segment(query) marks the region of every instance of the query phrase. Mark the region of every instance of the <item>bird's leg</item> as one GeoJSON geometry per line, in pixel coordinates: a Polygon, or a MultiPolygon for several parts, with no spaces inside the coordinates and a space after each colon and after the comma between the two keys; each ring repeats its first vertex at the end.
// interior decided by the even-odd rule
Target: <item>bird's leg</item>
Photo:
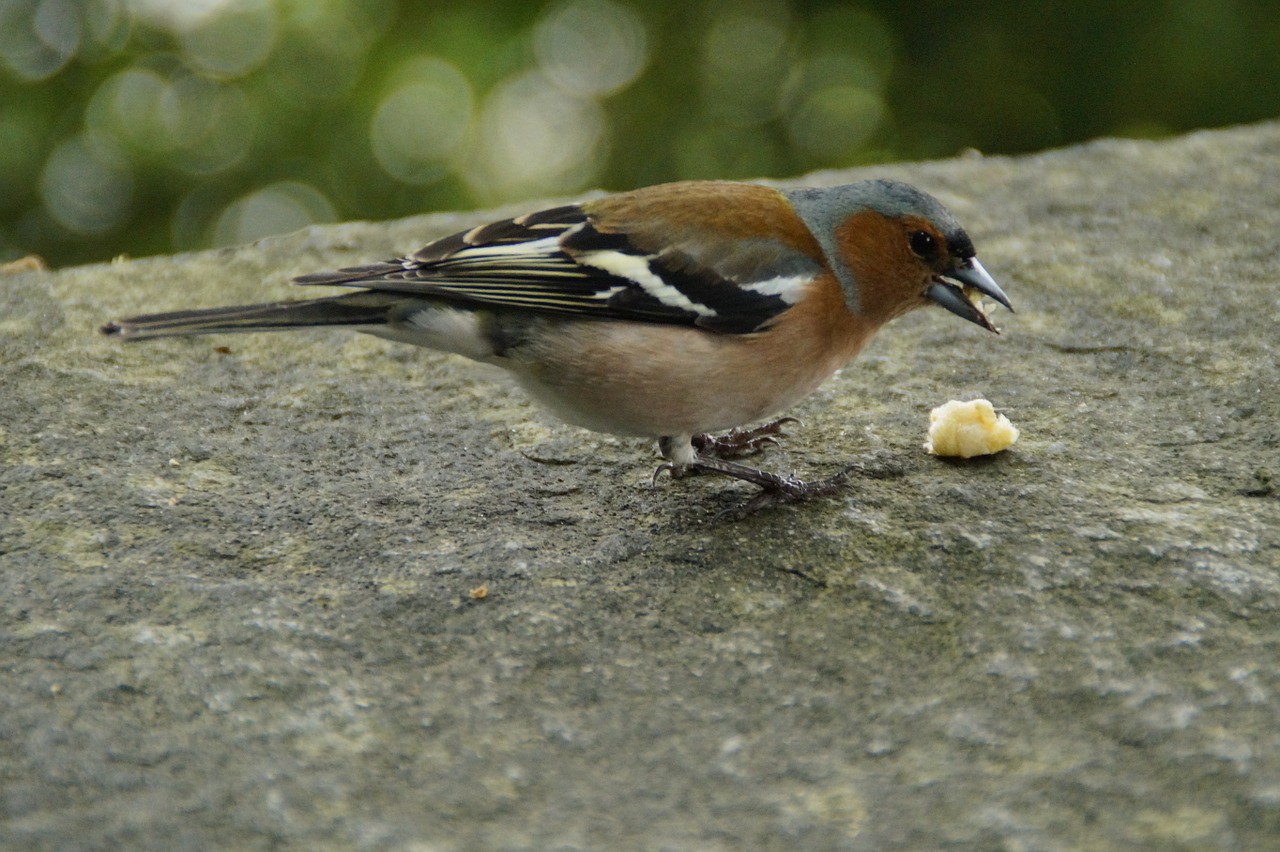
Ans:
{"type": "Polygon", "coordinates": [[[723,435],[698,434],[693,436],[691,440],[694,449],[700,457],[714,456],[723,459],[733,458],[758,452],[770,445],[776,446],[780,443],[779,438],[783,435],[782,427],[791,423],[800,424],[799,419],[792,417],[782,417],[751,429],[734,429],[723,435]]]}
{"type": "Polygon", "coordinates": [[[679,478],[691,472],[696,472],[691,465],[699,458],[691,438],[683,436],[664,436],[659,439],[659,448],[662,455],[667,461],[658,466],[653,473],[652,480],[655,484],[660,473],[668,472],[673,478],[679,478]]]}
{"type": "Polygon", "coordinates": [[[700,457],[690,465],[696,470],[717,473],[757,485],[762,490],[741,506],[723,513],[735,519],[741,519],[755,512],[782,502],[795,502],[836,493],[846,483],[848,470],[844,470],[828,478],[810,481],[801,480],[793,476],[783,476],[722,459],[700,457]]]}
{"type": "Polygon", "coordinates": [[[740,507],[726,513],[738,519],[779,502],[792,502],[835,493],[843,486],[847,478],[848,469],[822,480],[804,481],[792,476],[786,477],[723,459],[703,455],[696,451],[693,440],[664,437],[658,442],[662,453],[668,460],[654,471],[654,481],[664,471],[677,478],[686,474],[698,472],[717,473],[757,485],[762,490],[740,507]]]}

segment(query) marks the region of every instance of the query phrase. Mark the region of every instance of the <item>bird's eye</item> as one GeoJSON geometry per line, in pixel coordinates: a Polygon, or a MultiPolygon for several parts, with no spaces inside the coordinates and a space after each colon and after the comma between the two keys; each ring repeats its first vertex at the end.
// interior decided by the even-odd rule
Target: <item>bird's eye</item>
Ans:
{"type": "Polygon", "coordinates": [[[909,235],[909,246],[916,255],[926,260],[934,260],[938,252],[937,242],[933,236],[924,230],[916,230],[909,235]]]}

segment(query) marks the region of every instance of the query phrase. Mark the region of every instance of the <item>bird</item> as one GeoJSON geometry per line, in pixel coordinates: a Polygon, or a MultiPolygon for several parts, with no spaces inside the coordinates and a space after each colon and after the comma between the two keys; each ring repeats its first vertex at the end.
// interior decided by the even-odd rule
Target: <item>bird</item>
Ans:
{"type": "Polygon", "coordinates": [[[857,355],[882,325],[917,308],[932,304],[998,334],[982,300],[988,296],[1012,312],[1011,301],[977,258],[973,241],[945,206],[930,194],[899,180],[875,179],[822,188],[780,188],[761,183],[697,180],[660,184],[528,213],[448,235],[396,259],[299,276],[297,285],[348,288],[351,292],[314,298],[143,315],[106,323],[100,332],[127,341],[196,334],[338,327],[451,353],[508,370],[533,399],[565,421],[599,432],[656,439],[664,461],[653,474],[714,473],[758,486],[741,515],[772,504],[831,494],[843,485],[846,470],[828,479],[805,480],[748,466],[736,459],[775,443],[791,417],[768,420],[799,402],[857,355]]]}

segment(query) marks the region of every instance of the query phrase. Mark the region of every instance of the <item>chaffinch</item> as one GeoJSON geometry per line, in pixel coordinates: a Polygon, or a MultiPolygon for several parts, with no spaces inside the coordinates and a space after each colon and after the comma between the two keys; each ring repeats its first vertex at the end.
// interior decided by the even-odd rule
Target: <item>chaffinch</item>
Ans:
{"type": "Polygon", "coordinates": [[[833,491],[842,476],[808,483],[729,460],[773,441],[783,420],[741,430],[798,402],[857,354],[882,324],[930,302],[995,333],[980,298],[987,295],[1009,309],[1008,297],[977,260],[972,241],[950,213],[932,196],[899,181],[871,180],[825,189],[782,189],[737,182],[688,181],[654,186],[487,224],[437,240],[401,259],[299,277],[296,283],[356,288],[356,292],[316,299],[154,314],[108,323],[101,331],[130,340],[201,333],[341,326],[494,364],[509,370],[534,398],[571,423],[601,432],[656,438],[666,462],[654,473],[714,472],[753,483],[762,489],[747,508],[833,491]],[[733,429],[720,439],[708,433],[733,429]]]}

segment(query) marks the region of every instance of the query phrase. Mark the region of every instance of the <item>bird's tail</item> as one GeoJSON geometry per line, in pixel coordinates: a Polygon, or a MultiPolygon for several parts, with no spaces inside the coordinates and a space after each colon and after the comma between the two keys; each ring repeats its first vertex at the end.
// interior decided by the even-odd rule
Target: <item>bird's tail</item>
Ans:
{"type": "Polygon", "coordinates": [[[302,327],[337,326],[374,326],[387,324],[391,307],[403,299],[386,294],[364,291],[335,297],[283,302],[180,311],[139,316],[107,323],[99,329],[104,334],[130,340],[213,333],[285,330],[302,327]]]}

